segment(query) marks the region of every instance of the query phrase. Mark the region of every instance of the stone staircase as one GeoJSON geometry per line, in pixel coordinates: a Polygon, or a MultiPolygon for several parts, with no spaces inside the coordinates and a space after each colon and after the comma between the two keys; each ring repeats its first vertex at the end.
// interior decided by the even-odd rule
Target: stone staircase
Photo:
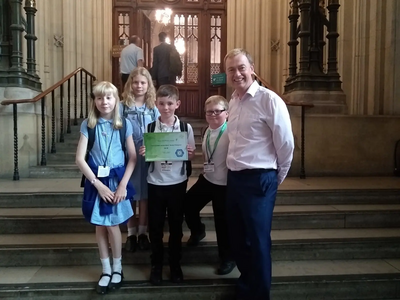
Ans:
{"type": "MultiPolygon", "coordinates": [[[[30,178],[70,178],[81,177],[81,173],[75,163],[75,155],[80,134],[79,131],[80,125],[72,127],[72,133],[67,135],[64,143],[56,143],[56,153],[47,154],[47,166],[38,166],[30,168],[30,178]]],[[[193,172],[193,176],[197,176],[202,172],[203,166],[203,159],[201,151],[201,134],[202,130],[207,124],[205,120],[197,119],[188,119],[182,118],[186,121],[190,123],[194,131],[196,147],[196,157],[192,162],[193,172]]],[[[82,120],[80,120],[79,125],[82,120]]]]}
{"type": "MultiPolygon", "coordinates": [[[[80,172],[73,169],[75,139],[78,135],[72,133],[63,147],[57,146],[57,153],[48,155],[49,166],[44,170],[30,173],[34,178],[9,188],[0,188],[0,299],[128,299],[229,300],[234,299],[234,285],[239,273],[236,269],[230,274],[225,276],[215,275],[218,258],[211,206],[206,206],[202,212],[202,217],[207,229],[207,235],[198,248],[184,247],[189,235],[185,222],[184,229],[183,269],[185,280],[182,284],[169,283],[169,267],[164,268],[164,282],[162,286],[152,286],[148,283],[150,261],[149,252],[123,253],[125,285],[119,290],[100,297],[95,293],[94,288],[101,271],[93,226],[84,221],[80,209],[82,193],[79,187],[80,172]]],[[[400,300],[400,179],[384,189],[370,179],[365,179],[364,188],[341,185],[332,180],[332,184],[312,184],[311,179],[303,180],[300,188],[290,184],[296,180],[290,178],[280,187],[274,213],[272,237],[273,278],[272,299],[277,300],[343,299],[350,300],[400,300]]],[[[193,124],[198,141],[201,128],[193,124]]],[[[126,229],[122,226],[124,242],[126,229]]],[[[197,177],[191,176],[190,185],[197,177]]],[[[169,239],[167,231],[163,240],[169,239]]]]}

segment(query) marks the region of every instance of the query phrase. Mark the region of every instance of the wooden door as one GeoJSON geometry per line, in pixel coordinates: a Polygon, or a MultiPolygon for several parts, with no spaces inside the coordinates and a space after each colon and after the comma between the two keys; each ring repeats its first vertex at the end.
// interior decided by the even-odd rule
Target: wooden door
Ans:
{"type": "MultiPolygon", "coordinates": [[[[204,102],[209,96],[217,94],[225,95],[225,88],[213,87],[211,83],[212,74],[223,72],[223,58],[226,53],[226,0],[134,0],[114,0],[113,14],[115,19],[120,18],[121,11],[129,11],[130,21],[127,36],[138,34],[143,39],[143,48],[145,55],[146,67],[151,68],[152,48],[159,44],[153,42],[160,31],[166,31],[172,43],[174,43],[180,53],[184,68],[182,77],[177,79],[177,85],[180,92],[181,106],[176,113],[181,116],[200,118],[204,117],[204,102]],[[150,20],[142,11],[165,9],[165,3],[173,12],[170,24],[157,31],[153,28],[161,28],[154,25],[155,20],[150,20]]],[[[120,39],[121,33],[128,28],[120,22],[114,22],[113,35],[117,43],[120,39]]],[[[116,59],[113,63],[113,82],[119,82],[116,59]]]]}

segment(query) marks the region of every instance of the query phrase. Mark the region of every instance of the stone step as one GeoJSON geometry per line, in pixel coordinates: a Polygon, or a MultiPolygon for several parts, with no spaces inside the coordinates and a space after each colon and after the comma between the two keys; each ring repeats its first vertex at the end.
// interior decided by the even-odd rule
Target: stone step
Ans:
{"type": "MultiPolygon", "coordinates": [[[[351,228],[396,228],[400,227],[400,205],[396,204],[388,205],[283,205],[275,207],[272,229],[328,229],[351,228]]],[[[0,234],[41,233],[82,233],[93,232],[93,226],[85,221],[81,213],[81,208],[66,208],[14,208],[2,209],[0,212],[0,234]]],[[[213,215],[211,206],[206,206],[201,212],[202,222],[206,224],[207,228],[214,225],[213,215]]],[[[185,221],[183,225],[184,230],[188,230],[185,221]]],[[[168,228],[166,223],[165,231],[168,228]]]]}
{"type": "MultiPolygon", "coordinates": [[[[389,229],[377,229],[322,229],[300,230],[273,230],[271,234],[272,240],[272,261],[299,260],[361,259],[392,259],[400,257],[400,232],[397,228],[389,229]]],[[[66,233],[64,234],[22,234],[0,235],[0,267],[45,266],[65,266],[98,265],[98,250],[94,233],[80,233],[74,234],[66,233]]],[[[198,247],[184,247],[191,232],[184,232],[183,241],[183,264],[195,263],[219,263],[215,231],[209,231],[198,247]]],[[[138,251],[134,253],[123,252],[123,264],[150,264],[150,251],[138,251]]],[[[164,238],[166,248],[169,234],[165,233],[164,238]]],[[[123,242],[127,235],[123,232],[123,242]]]]}
{"type": "MultiPolygon", "coordinates": [[[[400,190],[393,189],[373,190],[348,190],[344,189],[338,190],[330,190],[300,191],[279,189],[277,194],[276,205],[341,205],[360,204],[364,205],[373,204],[377,205],[394,204],[400,204],[400,190]]],[[[80,186],[80,176],[73,179],[48,179],[47,192],[37,192],[35,188],[35,182],[30,183],[32,184],[31,192],[17,192],[17,190],[11,193],[0,193],[0,208],[28,208],[39,207],[43,208],[52,207],[80,207],[81,205],[83,190],[80,186]],[[61,192],[59,191],[65,184],[68,188],[61,192]]],[[[188,184],[188,188],[197,181],[197,176],[191,176],[188,184]]]]}
{"type": "MultiPolygon", "coordinates": [[[[125,281],[121,290],[111,292],[106,296],[100,296],[95,294],[94,288],[101,272],[100,266],[52,267],[28,267],[0,268],[0,299],[77,299],[117,299],[122,300],[134,298],[140,300],[150,299],[197,300],[215,299],[228,300],[234,299],[234,287],[235,279],[240,275],[236,268],[230,275],[220,276],[214,274],[215,265],[194,264],[182,265],[185,281],[181,284],[170,284],[168,267],[163,269],[163,284],[159,286],[151,286],[148,282],[150,267],[146,265],[123,265],[125,281]]],[[[345,299],[361,300],[366,299],[400,299],[399,285],[400,279],[400,260],[388,260],[374,259],[372,260],[337,260],[315,261],[285,261],[273,262],[273,277],[271,291],[271,298],[275,300],[282,300],[295,299],[301,300],[318,299],[330,300],[345,299]]]]}

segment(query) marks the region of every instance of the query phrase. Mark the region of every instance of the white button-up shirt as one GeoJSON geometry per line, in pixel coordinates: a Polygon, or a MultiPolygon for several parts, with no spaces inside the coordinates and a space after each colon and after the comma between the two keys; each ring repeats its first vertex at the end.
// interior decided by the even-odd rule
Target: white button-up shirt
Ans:
{"type": "Polygon", "coordinates": [[[234,91],[229,106],[229,125],[227,128],[229,139],[229,145],[227,159],[227,166],[230,171],[238,171],[246,169],[276,169],[278,172],[278,184],[282,183],[286,176],[289,170],[293,156],[294,142],[289,114],[285,103],[277,94],[260,86],[255,80],[240,100],[238,94],[234,91]]]}

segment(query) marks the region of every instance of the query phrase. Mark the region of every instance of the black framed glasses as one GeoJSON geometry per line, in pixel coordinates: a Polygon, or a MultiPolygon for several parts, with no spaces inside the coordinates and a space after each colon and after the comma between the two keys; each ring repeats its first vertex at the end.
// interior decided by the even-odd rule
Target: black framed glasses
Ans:
{"type": "Polygon", "coordinates": [[[218,115],[219,115],[223,112],[227,110],[225,109],[221,110],[209,110],[205,111],[206,115],[208,116],[212,116],[213,114],[218,115]]]}

